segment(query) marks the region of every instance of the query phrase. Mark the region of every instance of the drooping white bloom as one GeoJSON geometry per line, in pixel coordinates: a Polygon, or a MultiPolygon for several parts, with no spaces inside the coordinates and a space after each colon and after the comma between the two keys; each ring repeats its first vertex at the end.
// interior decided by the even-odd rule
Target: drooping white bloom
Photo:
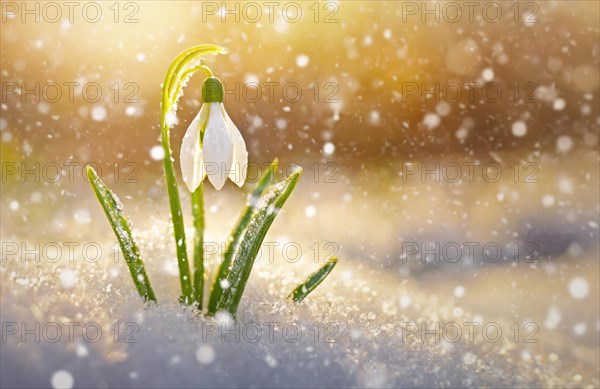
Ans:
{"type": "Polygon", "coordinates": [[[188,128],[182,142],[180,154],[180,160],[183,179],[190,192],[194,192],[206,176],[218,191],[223,187],[227,178],[231,179],[235,184],[241,187],[246,180],[248,155],[245,143],[238,129],[228,115],[223,105],[223,92],[221,83],[218,79],[211,77],[204,81],[202,93],[204,102],[199,112],[188,128]]]}

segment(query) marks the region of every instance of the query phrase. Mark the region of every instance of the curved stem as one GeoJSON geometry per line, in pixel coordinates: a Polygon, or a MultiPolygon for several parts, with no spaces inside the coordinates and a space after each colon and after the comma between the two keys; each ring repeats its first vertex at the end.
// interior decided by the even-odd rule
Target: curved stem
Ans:
{"type": "MultiPolygon", "coordinates": [[[[180,79],[184,80],[192,75],[199,70],[203,70],[208,77],[213,77],[213,73],[208,67],[203,64],[200,64],[190,69],[185,71],[182,75],[180,79]]],[[[181,92],[183,86],[183,82],[178,82],[174,90],[170,96],[170,101],[175,101],[181,92]]]]}
{"type": "Polygon", "coordinates": [[[172,151],[170,145],[170,125],[167,121],[167,115],[171,113],[174,101],[179,95],[172,95],[173,89],[181,91],[181,84],[182,76],[189,77],[195,71],[202,69],[206,70],[204,65],[197,65],[181,74],[181,70],[188,63],[205,55],[223,53],[227,51],[223,48],[215,45],[201,45],[190,48],[179,54],[169,67],[163,85],[161,104],[161,141],[165,156],[163,160],[172,219],[174,230],[181,288],[182,292],[181,301],[185,304],[190,304],[193,299],[193,292],[188,261],[184,222],[173,162],[172,151]]]}

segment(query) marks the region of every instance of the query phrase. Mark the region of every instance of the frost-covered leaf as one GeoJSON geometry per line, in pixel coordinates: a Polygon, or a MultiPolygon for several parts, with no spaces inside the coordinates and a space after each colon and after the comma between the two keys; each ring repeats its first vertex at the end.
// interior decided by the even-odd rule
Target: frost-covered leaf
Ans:
{"type": "Polygon", "coordinates": [[[234,316],[246,286],[254,261],[267,232],[278,213],[295,187],[302,173],[302,169],[300,168],[283,181],[271,186],[256,204],[256,208],[246,230],[244,231],[232,265],[225,283],[226,286],[217,304],[217,311],[222,310],[234,316]]]}
{"type": "Polygon", "coordinates": [[[140,295],[147,301],[157,301],[145,270],[144,264],[141,258],[140,251],[134,240],[129,223],[122,211],[123,207],[117,196],[105,185],[91,166],[87,166],[87,175],[97,197],[105,212],[113,230],[116,235],[123,254],[134,283],[140,295]]]}
{"type": "Polygon", "coordinates": [[[233,257],[241,236],[247,227],[255,210],[258,201],[273,179],[278,166],[278,159],[275,159],[271,164],[266,172],[261,177],[256,187],[249,197],[247,205],[238,220],[228,239],[226,249],[224,253],[223,260],[219,267],[216,277],[211,288],[208,307],[208,313],[213,314],[216,312],[217,304],[221,297],[223,292],[222,283],[225,283],[227,278],[233,257]]]}
{"type": "Polygon", "coordinates": [[[332,257],[329,261],[318,270],[307,277],[304,282],[297,287],[288,297],[297,303],[301,302],[304,299],[319,285],[321,284],[333,269],[337,263],[338,260],[337,257],[332,257]]]}

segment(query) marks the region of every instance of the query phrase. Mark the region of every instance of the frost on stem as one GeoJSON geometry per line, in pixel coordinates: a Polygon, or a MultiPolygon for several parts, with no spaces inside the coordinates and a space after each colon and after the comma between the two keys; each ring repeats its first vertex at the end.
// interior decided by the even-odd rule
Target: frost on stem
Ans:
{"type": "Polygon", "coordinates": [[[272,185],[257,203],[255,211],[243,235],[230,270],[227,276],[227,282],[230,287],[224,290],[217,305],[217,310],[224,310],[235,316],[236,311],[247,284],[254,261],[267,232],[278,213],[295,187],[301,175],[302,171],[301,169],[282,182],[272,185]]]}

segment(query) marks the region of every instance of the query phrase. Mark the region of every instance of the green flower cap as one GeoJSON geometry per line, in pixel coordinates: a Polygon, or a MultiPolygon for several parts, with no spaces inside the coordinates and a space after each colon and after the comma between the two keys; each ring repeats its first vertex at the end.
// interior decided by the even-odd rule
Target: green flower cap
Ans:
{"type": "Polygon", "coordinates": [[[216,102],[223,103],[223,88],[222,84],[218,78],[214,77],[209,77],[203,82],[202,89],[202,98],[205,103],[216,102]]]}

